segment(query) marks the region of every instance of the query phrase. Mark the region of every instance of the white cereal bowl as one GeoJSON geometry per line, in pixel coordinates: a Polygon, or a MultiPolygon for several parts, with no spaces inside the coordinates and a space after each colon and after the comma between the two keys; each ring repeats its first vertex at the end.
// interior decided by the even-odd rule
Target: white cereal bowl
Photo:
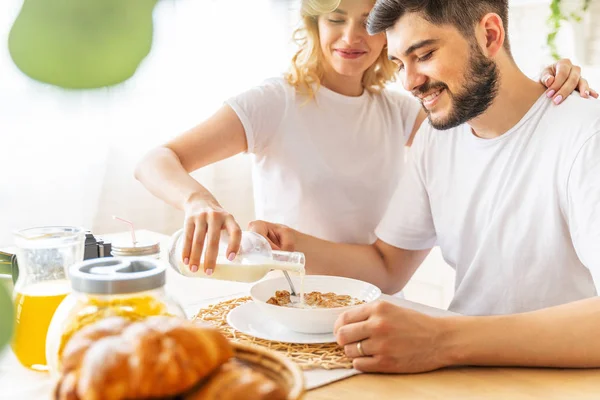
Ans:
{"type": "MultiPolygon", "coordinates": [[[[357,306],[350,306],[335,308],[296,308],[284,307],[266,303],[279,290],[291,291],[285,276],[261,281],[253,285],[250,291],[251,297],[263,312],[275,321],[290,330],[295,332],[315,334],[332,333],[336,319],[345,311],[357,306]]],[[[304,290],[306,294],[315,291],[324,293],[331,292],[341,295],[348,295],[354,298],[365,301],[367,303],[375,301],[381,297],[381,290],[374,285],[363,281],[348,278],[332,276],[312,276],[304,276],[304,290]]],[[[300,295],[301,284],[299,276],[291,276],[296,292],[300,295]]]]}

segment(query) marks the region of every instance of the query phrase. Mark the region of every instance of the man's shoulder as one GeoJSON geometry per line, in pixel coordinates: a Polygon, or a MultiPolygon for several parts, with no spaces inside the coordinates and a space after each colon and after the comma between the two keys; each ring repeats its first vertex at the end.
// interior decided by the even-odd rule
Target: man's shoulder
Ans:
{"type": "Polygon", "coordinates": [[[582,98],[577,92],[566,98],[561,104],[557,106],[553,105],[547,108],[542,118],[547,131],[552,131],[545,134],[547,138],[565,148],[569,148],[576,152],[590,137],[600,132],[600,100],[589,98],[590,99],[582,98]]]}
{"type": "Polygon", "coordinates": [[[587,98],[583,98],[578,92],[574,92],[568,96],[561,104],[561,106],[573,107],[592,110],[594,109],[596,110],[600,109],[600,99],[596,99],[591,97],[587,98]]]}
{"type": "Polygon", "coordinates": [[[549,107],[546,111],[548,117],[566,123],[575,128],[580,127],[585,130],[590,129],[600,129],[600,100],[592,98],[582,98],[578,93],[574,93],[569,96],[558,106],[549,107]]]}

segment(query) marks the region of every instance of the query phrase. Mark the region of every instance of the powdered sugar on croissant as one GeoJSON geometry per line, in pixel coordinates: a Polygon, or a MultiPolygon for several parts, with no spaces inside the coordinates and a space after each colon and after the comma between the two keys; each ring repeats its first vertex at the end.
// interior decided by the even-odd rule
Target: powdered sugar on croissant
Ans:
{"type": "Polygon", "coordinates": [[[227,339],[214,329],[206,328],[179,318],[159,316],[150,317],[143,321],[130,323],[120,318],[111,318],[87,327],[74,335],[68,343],[63,354],[62,365],[63,376],[56,389],[56,400],[116,400],[174,396],[190,389],[233,356],[233,351],[227,339]],[[105,333],[105,337],[98,337],[99,330],[105,333]],[[123,328],[121,332],[117,332],[119,326],[123,328]],[[111,325],[114,329],[107,329],[111,325]]]}

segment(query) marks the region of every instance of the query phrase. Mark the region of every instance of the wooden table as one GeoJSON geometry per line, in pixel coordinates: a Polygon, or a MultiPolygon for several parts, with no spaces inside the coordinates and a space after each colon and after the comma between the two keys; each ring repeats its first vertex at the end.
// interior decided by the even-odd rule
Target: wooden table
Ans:
{"type": "MultiPolygon", "coordinates": [[[[422,374],[408,375],[389,375],[365,374],[352,377],[309,391],[304,398],[305,400],[372,399],[461,399],[498,399],[507,400],[522,399],[567,400],[600,399],[600,369],[588,370],[533,369],[517,368],[451,368],[422,374]]],[[[229,282],[211,281],[211,285],[202,285],[203,291],[199,293],[197,280],[185,278],[169,270],[168,284],[190,316],[208,299],[244,293],[248,285],[229,282]]],[[[15,382],[26,380],[34,387],[35,374],[18,376],[11,371],[6,372],[8,363],[0,358],[0,383],[15,382]]],[[[160,240],[163,251],[167,249],[168,237],[148,231],[138,231],[137,235],[138,239],[151,239],[160,240]]],[[[7,399],[32,400],[41,398],[36,394],[23,394],[7,399]]],[[[111,240],[127,238],[129,234],[122,233],[102,236],[111,240]]],[[[0,399],[5,400],[6,386],[0,386],[0,399]]]]}
{"type": "Polygon", "coordinates": [[[383,375],[365,374],[352,377],[308,392],[305,399],[310,400],[359,399],[363,400],[382,399],[465,400],[469,399],[486,400],[527,400],[531,399],[558,400],[600,400],[600,370],[571,370],[508,368],[481,368],[461,368],[440,370],[428,373],[411,375],[383,375]]]}

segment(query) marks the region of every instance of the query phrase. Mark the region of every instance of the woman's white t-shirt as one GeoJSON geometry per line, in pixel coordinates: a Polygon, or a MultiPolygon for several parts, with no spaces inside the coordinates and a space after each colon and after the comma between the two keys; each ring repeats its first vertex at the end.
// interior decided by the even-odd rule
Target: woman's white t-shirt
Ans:
{"type": "Polygon", "coordinates": [[[322,87],[317,91],[315,99],[307,101],[306,97],[297,93],[283,78],[273,78],[225,102],[238,114],[246,133],[249,153],[254,154],[253,171],[254,196],[257,219],[284,224],[302,232],[330,241],[360,244],[369,244],[377,240],[374,231],[383,215],[397,185],[404,162],[404,146],[411,132],[421,106],[412,98],[388,89],[374,95],[366,91],[359,97],[344,96],[322,87]]]}

